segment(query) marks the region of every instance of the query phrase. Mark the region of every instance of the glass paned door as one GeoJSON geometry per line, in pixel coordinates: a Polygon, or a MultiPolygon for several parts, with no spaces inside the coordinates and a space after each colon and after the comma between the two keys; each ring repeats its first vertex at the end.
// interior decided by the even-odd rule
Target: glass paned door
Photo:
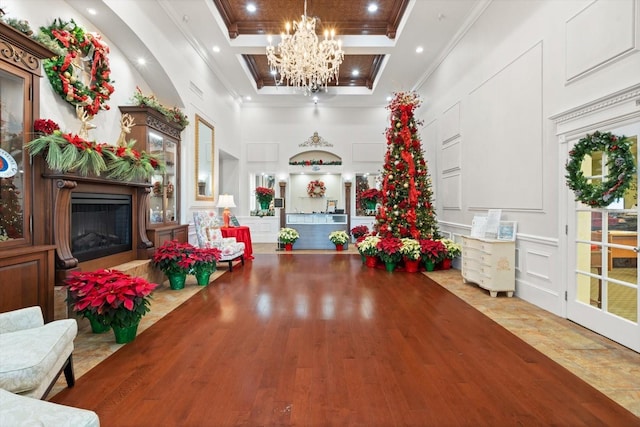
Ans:
{"type": "Polygon", "coordinates": [[[25,79],[0,69],[0,244],[7,242],[6,244],[14,243],[25,238],[27,234],[27,226],[24,195],[27,183],[25,173],[25,159],[23,147],[24,137],[25,87],[26,89],[25,79]]]}
{"type": "MultiPolygon", "coordinates": [[[[574,232],[569,236],[570,242],[574,242],[574,250],[570,260],[573,267],[569,280],[567,311],[568,318],[637,351],[640,351],[639,301],[638,284],[640,277],[638,273],[638,248],[640,244],[638,237],[638,173],[633,177],[633,184],[620,199],[615,200],[606,208],[592,208],[573,200],[573,193],[569,191],[570,212],[573,212],[575,227],[570,227],[574,232]]],[[[607,176],[606,163],[606,154],[598,152],[584,158],[581,171],[593,182],[598,182],[607,176]]],[[[632,151],[638,165],[638,136],[640,132],[640,124],[612,131],[617,135],[626,135],[633,144],[632,151]]]]}

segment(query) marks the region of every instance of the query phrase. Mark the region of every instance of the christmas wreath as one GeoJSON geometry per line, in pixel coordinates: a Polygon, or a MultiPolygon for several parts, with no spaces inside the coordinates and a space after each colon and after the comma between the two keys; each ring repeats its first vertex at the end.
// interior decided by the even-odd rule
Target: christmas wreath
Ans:
{"type": "Polygon", "coordinates": [[[574,191],[576,200],[593,207],[603,207],[607,206],[616,199],[622,197],[631,184],[633,176],[636,171],[635,160],[631,150],[631,143],[626,137],[613,135],[609,132],[603,133],[596,131],[591,135],[587,135],[579,141],[569,153],[570,158],[566,166],[567,173],[566,177],[568,187],[574,191]],[[606,156],[606,163],[608,175],[600,181],[585,177],[581,169],[582,163],[585,156],[601,150],[606,156]]]}
{"type": "Polygon", "coordinates": [[[55,92],[59,94],[63,99],[74,106],[79,105],[85,109],[88,114],[95,115],[102,109],[108,110],[109,106],[104,103],[109,100],[114,88],[111,83],[108,55],[109,51],[108,45],[102,41],[100,35],[86,32],[73,21],[66,22],[58,18],[48,27],[40,27],[41,33],[39,37],[43,42],[52,41],[59,47],[57,56],[43,61],[44,70],[55,92]],[[80,61],[86,61],[88,65],[88,81],[86,85],[79,76],[82,66],[80,61]]]}
{"type": "Polygon", "coordinates": [[[307,188],[307,192],[309,197],[314,198],[319,198],[324,197],[326,189],[325,185],[323,181],[316,180],[312,180],[308,185],[307,188]]]}

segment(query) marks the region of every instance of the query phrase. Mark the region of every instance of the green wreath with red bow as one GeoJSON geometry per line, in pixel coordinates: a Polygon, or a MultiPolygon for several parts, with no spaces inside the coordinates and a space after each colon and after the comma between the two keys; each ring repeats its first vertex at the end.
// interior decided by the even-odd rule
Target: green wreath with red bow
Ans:
{"type": "Polygon", "coordinates": [[[59,55],[43,61],[44,70],[55,92],[74,107],[78,105],[82,106],[89,115],[96,115],[101,109],[108,110],[110,106],[106,104],[114,90],[110,77],[110,70],[108,57],[109,47],[101,38],[99,34],[87,32],[77,25],[73,20],[66,22],[58,18],[48,27],[41,27],[40,38],[49,39],[60,48],[59,55]],[[78,58],[85,59],[90,67],[88,85],[78,79],[73,61],[78,58]]]}
{"type": "Polygon", "coordinates": [[[567,185],[575,194],[575,200],[593,207],[606,207],[616,199],[623,197],[625,192],[631,185],[636,169],[636,162],[631,150],[631,141],[624,136],[616,136],[609,132],[603,133],[597,131],[590,135],[587,135],[579,141],[569,153],[570,158],[566,166],[567,176],[567,185]],[[581,169],[584,157],[600,151],[606,154],[606,164],[607,176],[600,180],[585,177],[581,169]]]}

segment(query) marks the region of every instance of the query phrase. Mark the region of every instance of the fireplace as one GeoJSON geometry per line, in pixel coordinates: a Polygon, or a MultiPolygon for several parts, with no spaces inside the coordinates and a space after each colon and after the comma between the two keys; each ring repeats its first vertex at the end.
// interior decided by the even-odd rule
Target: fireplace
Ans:
{"type": "Polygon", "coordinates": [[[71,198],[70,250],[73,256],[80,262],[86,261],[132,250],[132,195],[116,194],[73,192],[71,198]]]}

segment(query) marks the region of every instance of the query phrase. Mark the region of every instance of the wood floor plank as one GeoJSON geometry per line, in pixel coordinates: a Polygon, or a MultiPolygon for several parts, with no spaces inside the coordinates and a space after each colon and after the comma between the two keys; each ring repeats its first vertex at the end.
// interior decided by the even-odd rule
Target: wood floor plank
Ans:
{"type": "Polygon", "coordinates": [[[66,389],[50,400],[97,411],[103,426],[368,426],[501,426],[506,425],[639,426],[638,418],[446,290],[422,275],[365,268],[358,255],[294,254],[279,255],[257,254],[254,260],[216,280],[79,379],[73,389],[66,389]]]}

